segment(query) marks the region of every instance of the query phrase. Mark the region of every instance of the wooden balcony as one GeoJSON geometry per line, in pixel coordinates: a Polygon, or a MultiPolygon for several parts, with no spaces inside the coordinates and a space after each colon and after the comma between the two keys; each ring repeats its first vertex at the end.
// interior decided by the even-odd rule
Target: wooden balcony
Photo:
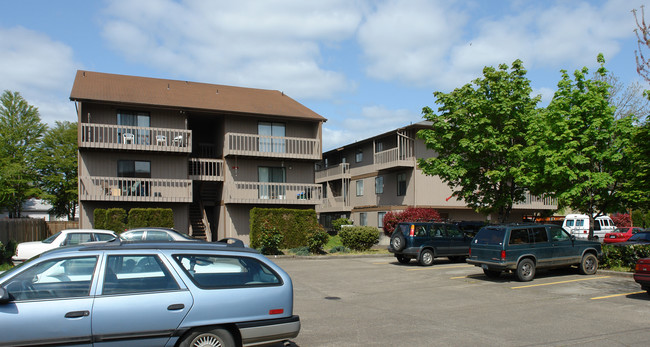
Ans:
{"type": "Polygon", "coordinates": [[[416,167],[416,161],[412,151],[405,150],[402,148],[394,148],[376,153],[374,155],[374,166],[376,170],[380,170],[399,167],[416,167]]]}
{"type": "Polygon", "coordinates": [[[549,197],[541,197],[533,195],[527,192],[525,197],[525,201],[520,203],[514,204],[512,208],[522,209],[526,209],[537,210],[541,209],[545,210],[552,209],[557,209],[557,199],[549,197]]]}
{"type": "Polygon", "coordinates": [[[319,160],[321,157],[320,141],[318,139],[306,138],[286,137],[264,136],[252,134],[232,133],[226,133],[225,138],[224,151],[224,155],[237,155],[259,157],[297,159],[302,159],[319,160]]]}
{"type": "Polygon", "coordinates": [[[190,158],[188,163],[189,165],[189,178],[193,180],[208,181],[223,181],[224,179],[223,160],[217,159],[194,158],[190,158]]]}
{"type": "Polygon", "coordinates": [[[352,208],[349,202],[349,199],[345,200],[343,196],[338,196],[334,197],[330,197],[323,199],[321,205],[316,205],[316,213],[337,212],[351,212],[352,208]]]}
{"type": "Polygon", "coordinates": [[[188,203],[192,202],[192,191],[191,180],[181,179],[159,179],[87,176],[80,178],[79,199],[84,200],[107,201],[136,202],[175,202],[188,203]]]}
{"type": "Polygon", "coordinates": [[[327,168],[328,169],[320,170],[315,172],[315,183],[322,183],[328,181],[343,179],[351,179],[350,167],[350,163],[341,163],[341,164],[327,168]]]}
{"type": "Polygon", "coordinates": [[[81,148],[94,148],[128,150],[191,153],[192,149],[191,136],[191,130],[164,128],[143,127],[89,123],[81,123],[78,146],[81,148]]]}
{"type": "Polygon", "coordinates": [[[226,186],[226,192],[224,199],[226,203],[257,204],[275,204],[298,205],[316,205],[321,203],[322,199],[322,189],[321,185],[315,184],[287,183],[255,182],[229,182],[226,186]]]}

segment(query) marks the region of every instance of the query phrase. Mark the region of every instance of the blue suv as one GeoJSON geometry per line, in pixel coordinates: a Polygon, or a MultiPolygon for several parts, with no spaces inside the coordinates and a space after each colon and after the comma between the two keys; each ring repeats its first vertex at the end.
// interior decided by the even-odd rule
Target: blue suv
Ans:
{"type": "Polygon", "coordinates": [[[0,326],[6,333],[0,335],[0,345],[68,345],[91,346],[95,345],[184,346],[243,346],[285,341],[298,335],[300,328],[300,318],[293,314],[293,288],[291,279],[286,272],[255,250],[245,247],[241,241],[232,243],[182,242],[127,242],[117,239],[107,243],[58,248],[47,252],[0,275],[0,326]]]}
{"type": "Polygon", "coordinates": [[[537,269],[546,268],[556,268],[577,266],[581,274],[591,275],[597,273],[598,263],[598,258],[602,256],[601,243],[592,241],[577,240],[566,232],[562,227],[555,225],[529,224],[504,225],[488,226],[481,229],[471,242],[470,253],[467,263],[481,267],[487,277],[498,277],[501,273],[510,271],[514,272],[520,281],[529,281],[533,279],[537,269]]]}

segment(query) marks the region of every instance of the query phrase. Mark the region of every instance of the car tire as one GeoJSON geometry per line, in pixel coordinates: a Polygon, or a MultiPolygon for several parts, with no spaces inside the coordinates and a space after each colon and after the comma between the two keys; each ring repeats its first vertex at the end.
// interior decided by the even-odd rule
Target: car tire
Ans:
{"type": "Polygon", "coordinates": [[[185,337],[179,346],[184,347],[236,347],[233,336],[228,330],[220,328],[211,328],[207,327],[194,330],[185,337]]]}
{"type": "Polygon", "coordinates": [[[434,257],[434,252],[430,249],[425,249],[420,252],[419,261],[419,263],[423,266],[429,266],[433,265],[434,257]]]}
{"type": "Polygon", "coordinates": [[[484,274],[489,278],[496,278],[500,277],[501,271],[495,270],[493,270],[483,269],[484,274]]]}
{"type": "Polygon", "coordinates": [[[580,274],[585,275],[592,275],[596,274],[598,266],[598,259],[593,253],[589,253],[584,255],[578,267],[579,269],[580,274]]]}
{"type": "Polygon", "coordinates": [[[522,282],[526,282],[530,281],[534,278],[535,274],[535,263],[531,259],[528,258],[521,260],[517,266],[516,273],[518,280],[522,282]]]}
{"type": "Polygon", "coordinates": [[[406,246],[406,241],[404,236],[401,231],[397,230],[396,229],[391,237],[391,241],[390,242],[392,247],[394,251],[402,251],[406,246]]]}
{"type": "Polygon", "coordinates": [[[410,261],[411,259],[402,255],[397,255],[396,257],[399,263],[403,264],[407,264],[411,262],[410,261]]]}

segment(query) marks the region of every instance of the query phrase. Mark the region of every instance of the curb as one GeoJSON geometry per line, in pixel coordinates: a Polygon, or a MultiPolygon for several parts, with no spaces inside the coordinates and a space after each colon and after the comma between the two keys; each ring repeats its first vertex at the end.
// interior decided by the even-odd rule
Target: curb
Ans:
{"type": "Polygon", "coordinates": [[[633,273],[631,272],[623,272],[610,270],[606,270],[598,269],[597,272],[597,274],[605,274],[609,276],[626,277],[632,278],[633,277],[633,273]]]}

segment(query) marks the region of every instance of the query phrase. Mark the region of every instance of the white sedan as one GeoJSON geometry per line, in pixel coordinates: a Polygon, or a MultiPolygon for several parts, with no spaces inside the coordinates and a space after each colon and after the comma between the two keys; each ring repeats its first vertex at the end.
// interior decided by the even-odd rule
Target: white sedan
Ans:
{"type": "Polygon", "coordinates": [[[25,242],[17,244],[16,253],[12,258],[14,266],[44,252],[58,247],[74,245],[90,242],[105,241],[109,241],[118,237],[114,232],[109,230],[93,229],[66,229],[55,234],[42,241],[25,242]]]}

